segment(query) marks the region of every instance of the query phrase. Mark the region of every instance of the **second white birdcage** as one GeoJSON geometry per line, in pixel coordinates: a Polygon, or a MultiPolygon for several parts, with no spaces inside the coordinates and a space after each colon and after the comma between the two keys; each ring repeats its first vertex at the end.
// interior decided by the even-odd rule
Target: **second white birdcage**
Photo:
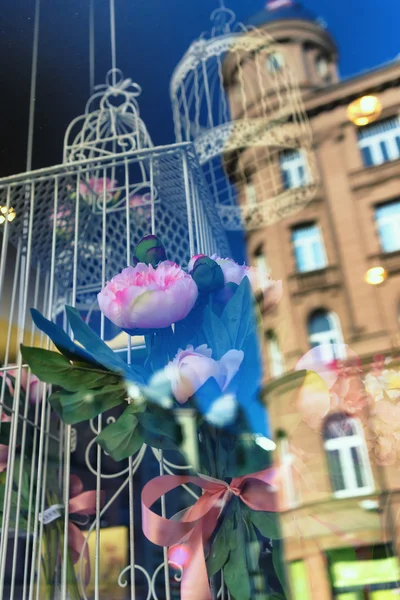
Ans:
{"type": "Polygon", "coordinates": [[[311,146],[311,134],[296,78],[287,64],[281,61],[281,46],[262,28],[246,27],[240,23],[235,23],[235,14],[230,10],[222,6],[211,14],[213,25],[210,35],[203,35],[191,45],[173,73],[170,89],[177,141],[193,141],[208,183],[213,194],[222,223],[227,229],[256,228],[269,225],[302,208],[312,197],[315,191],[316,173],[311,146]],[[299,149],[307,155],[307,167],[303,185],[287,189],[280,176],[280,160],[285,154],[299,149]]]}

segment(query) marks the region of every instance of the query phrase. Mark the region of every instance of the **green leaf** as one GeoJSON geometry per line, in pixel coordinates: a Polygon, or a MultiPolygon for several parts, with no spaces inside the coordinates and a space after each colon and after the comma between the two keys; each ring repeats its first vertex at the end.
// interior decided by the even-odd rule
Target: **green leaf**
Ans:
{"type": "Polygon", "coordinates": [[[247,277],[244,277],[237,290],[227,304],[221,316],[221,319],[225,325],[232,341],[232,348],[241,349],[245,343],[248,336],[253,332],[256,327],[254,297],[252,293],[250,283],[247,277]]]}
{"type": "Polygon", "coordinates": [[[250,509],[246,506],[246,513],[247,511],[252,522],[255,526],[260,532],[263,536],[269,539],[276,540],[281,539],[281,535],[279,527],[278,518],[276,513],[259,511],[255,511],[250,509]]]}
{"type": "Polygon", "coordinates": [[[274,542],[272,550],[272,561],[275,571],[277,577],[287,597],[289,597],[288,592],[285,572],[284,565],[284,561],[283,548],[281,542],[274,542]]]}
{"type": "Polygon", "coordinates": [[[129,380],[136,380],[140,382],[144,382],[142,374],[134,365],[130,366],[101,339],[83,320],[79,312],[74,308],[66,305],[65,309],[67,318],[76,339],[89,353],[93,358],[105,368],[122,374],[129,380]]]}
{"type": "Polygon", "coordinates": [[[96,440],[103,450],[115,460],[120,461],[133,455],[140,449],[144,442],[143,433],[136,415],[134,414],[135,408],[130,404],[117,421],[109,425],[97,436],[96,440]]]}
{"type": "Polygon", "coordinates": [[[32,371],[41,381],[58,386],[69,392],[99,388],[109,385],[117,384],[121,381],[121,377],[117,374],[112,372],[83,366],[72,365],[71,362],[62,355],[58,353],[38,348],[23,347],[22,352],[24,360],[28,363],[32,371]]]}
{"type": "Polygon", "coordinates": [[[55,392],[49,397],[49,401],[54,409],[63,421],[67,424],[74,424],[91,419],[108,410],[117,406],[123,402],[126,396],[126,392],[125,388],[119,385],[109,385],[99,389],[85,390],[81,390],[75,393],[71,393],[55,392]]]}
{"type": "Polygon", "coordinates": [[[143,431],[145,443],[155,448],[164,449],[178,449],[182,441],[182,432],[180,426],[171,413],[163,410],[153,406],[142,413],[136,414],[143,431]]]}
{"type": "Polygon", "coordinates": [[[232,530],[230,537],[230,546],[229,559],[223,569],[225,581],[232,597],[236,600],[251,600],[251,595],[250,574],[249,574],[246,562],[247,550],[246,550],[244,537],[239,529],[232,530]]]}
{"type": "Polygon", "coordinates": [[[203,331],[207,345],[213,350],[213,360],[220,360],[224,354],[233,348],[232,341],[227,328],[223,321],[215,314],[209,305],[204,309],[203,320],[203,331]]]}
{"type": "Polygon", "coordinates": [[[223,516],[223,520],[212,542],[211,548],[207,560],[207,569],[209,578],[210,578],[223,568],[227,561],[229,553],[229,547],[230,539],[233,529],[233,516],[228,513],[223,516]]]}

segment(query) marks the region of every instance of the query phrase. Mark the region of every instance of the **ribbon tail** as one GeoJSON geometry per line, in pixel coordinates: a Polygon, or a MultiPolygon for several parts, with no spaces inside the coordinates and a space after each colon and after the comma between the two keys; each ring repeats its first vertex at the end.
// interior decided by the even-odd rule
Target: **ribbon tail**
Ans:
{"type": "MultiPolygon", "coordinates": [[[[68,543],[71,554],[73,564],[76,564],[79,560],[81,556],[82,549],[85,544],[85,537],[78,527],[74,523],[69,522],[68,527],[68,543]]],[[[82,557],[85,559],[85,569],[84,584],[86,588],[89,583],[91,574],[90,563],[89,549],[87,543],[82,557]]]]}
{"type": "Polygon", "coordinates": [[[190,551],[190,559],[186,567],[184,567],[181,585],[181,600],[212,600],[207,571],[204,553],[203,536],[203,530],[202,525],[200,522],[194,529],[188,544],[190,551]]]}

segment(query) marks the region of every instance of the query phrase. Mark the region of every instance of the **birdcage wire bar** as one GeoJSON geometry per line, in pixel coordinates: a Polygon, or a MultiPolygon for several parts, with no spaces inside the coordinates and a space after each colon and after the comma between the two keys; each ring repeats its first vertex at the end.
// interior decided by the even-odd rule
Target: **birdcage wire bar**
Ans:
{"type": "MultiPolygon", "coordinates": [[[[46,494],[49,460],[58,460],[58,477],[64,506],[68,506],[70,493],[71,449],[79,444],[79,432],[70,425],[54,425],[53,413],[47,400],[52,386],[39,384],[33,409],[27,393],[22,408],[19,403],[25,369],[19,349],[21,343],[50,349],[49,340],[35,328],[29,313],[30,308],[37,308],[48,318],[66,325],[64,305],[69,304],[81,310],[88,323],[98,327],[93,317],[98,311],[96,295],[105,282],[131,262],[135,245],[144,234],[154,232],[163,240],[169,258],[185,266],[192,255],[200,253],[229,255],[229,247],[197,158],[193,144],[186,142],[163,147],[153,147],[82,159],[0,180],[0,203],[15,209],[16,217],[13,222],[5,221],[2,231],[2,253],[0,261],[1,316],[7,323],[6,343],[2,359],[0,417],[4,408],[3,402],[7,381],[4,374],[14,372],[16,379],[11,414],[11,433],[3,499],[3,521],[0,550],[0,598],[35,600],[43,599],[43,520],[39,518],[48,504],[46,494]],[[16,484],[20,484],[26,459],[22,452],[17,481],[13,480],[14,466],[29,427],[35,440],[30,472],[29,501],[33,509],[26,524],[26,536],[22,538],[19,531],[20,503],[13,504],[16,484]],[[104,189],[95,196],[84,187],[94,172],[102,181],[104,189]],[[117,182],[110,188],[106,186],[109,178],[117,182]],[[119,175],[123,183],[118,185],[119,175]]],[[[171,570],[165,548],[159,555],[156,549],[146,550],[147,562],[141,564],[137,544],[141,529],[139,512],[135,500],[135,478],[145,462],[152,474],[182,472],[189,467],[176,462],[175,457],[144,447],[124,465],[114,464],[95,443],[95,437],[105,425],[115,419],[112,414],[92,419],[87,426],[91,436],[84,453],[86,472],[94,477],[97,497],[95,518],[87,530],[94,538],[93,579],[87,591],[83,585],[84,563],[82,550],[78,571],[79,592],[82,598],[101,599],[101,520],[126,491],[129,527],[127,564],[121,568],[115,585],[130,598],[169,599],[176,597],[180,574],[171,570]],[[104,506],[100,507],[100,490],[109,480],[115,480],[117,486],[104,506]]],[[[68,518],[63,517],[64,542],[61,549],[63,560],[55,575],[56,598],[67,600],[68,518]]],[[[122,333],[123,340],[116,349],[131,362],[140,346],[137,339],[122,333]]],[[[101,314],[98,334],[105,340],[106,321],[101,314]]],[[[32,374],[28,371],[25,386],[29,389],[32,374]]],[[[162,500],[162,513],[166,515],[167,505],[162,500]]],[[[144,539],[140,548],[148,548],[149,544],[144,539]]]]}

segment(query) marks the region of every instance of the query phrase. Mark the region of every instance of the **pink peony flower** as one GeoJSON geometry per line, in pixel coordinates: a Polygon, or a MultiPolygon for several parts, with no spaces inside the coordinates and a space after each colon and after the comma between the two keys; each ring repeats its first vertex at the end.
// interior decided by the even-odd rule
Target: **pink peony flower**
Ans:
{"type": "MultiPolygon", "coordinates": [[[[41,398],[38,398],[38,392],[40,381],[35,375],[31,373],[29,383],[29,401],[35,404],[36,402],[41,400],[41,398]]],[[[15,395],[14,394],[14,388],[13,383],[9,375],[15,379],[17,376],[18,370],[16,367],[5,372],[0,372],[0,377],[5,377],[7,387],[11,396],[15,395]]],[[[27,394],[27,390],[29,374],[28,370],[25,368],[21,368],[21,387],[27,394]]]]}
{"type": "Polygon", "coordinates": [[[92,177],[87,182],[81,181],[79,185],[79,191],[84,200],[88,202],[89,204],[96,200],[96,197],[102,197],[105,187],[106,197],[106,201],[108,202],[113,199],[117,200],[120,194],[120,190],[117,190],[118,182],[112,179],[99,177],[92,177]]]}
{"type": "Polygon", "coordinates": [[[170,362],[167,367],[167,375],[171,381],[172,391],[177,401],[181,404],[185,403],[209,378],[213,377],[217,382],[223,393],[238,371],[244,357],[243,351],[231,350],[224,354],[219,361],[212,359],[212,350],[205,345],[201,345],[194,350],[193,346],[187,346],[186,350],[179,350],[173,361],[170,362]]]}
{"type": "Polygon", "coordinates": [[[192,278],[177,265],[169,261],[163,261],[156,268],[139,262],[135,267],[129,266],[111,280],[98,295],[99,309],[114,323],[124,329],[154,329],[165,328],[185,318],[194,306],[198,295],[198,289],[192,278]]]}

